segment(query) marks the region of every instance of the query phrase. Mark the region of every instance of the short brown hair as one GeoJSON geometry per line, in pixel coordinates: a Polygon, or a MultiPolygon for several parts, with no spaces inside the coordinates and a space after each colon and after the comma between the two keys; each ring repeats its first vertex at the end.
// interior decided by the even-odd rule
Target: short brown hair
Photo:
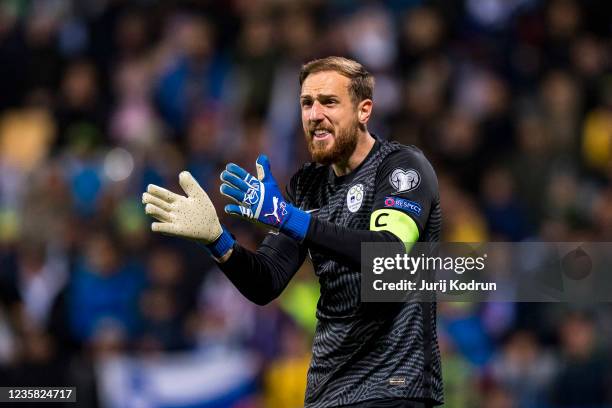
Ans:
{"type": "Polygon", "coordinates": [[[306,78],[311,74],[324,71],[334,71],[350,79],[349,91],[352,101],[356,104],[365,99],[372,99],[375,81],[373,76],[359,63],[353,60],[347,58],[335,56],[331,56],[313,60],[302,66],[299,77],[299,82],[301,87],[306,78]]]}

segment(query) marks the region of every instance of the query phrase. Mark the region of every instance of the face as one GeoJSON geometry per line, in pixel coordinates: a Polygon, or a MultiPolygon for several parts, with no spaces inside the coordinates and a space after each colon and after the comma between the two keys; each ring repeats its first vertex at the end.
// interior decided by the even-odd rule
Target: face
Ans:
{"type": "Polygon", "coordinates": [[[323,71],[311,74],[305,79],[302,85],[300,100],[303,127],[308,148],[315,162],[327,165],[346,161],[354,151],[357,145],[360,128],[364,127],[368,120],[372,102],[367,99],[355,105],[350,96],[349,91],[350,79],[334,71],[323,71]]]}

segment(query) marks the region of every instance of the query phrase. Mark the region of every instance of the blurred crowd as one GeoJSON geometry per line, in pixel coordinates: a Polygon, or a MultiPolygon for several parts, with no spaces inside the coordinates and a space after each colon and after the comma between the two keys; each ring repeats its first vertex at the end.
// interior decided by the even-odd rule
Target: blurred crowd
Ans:
{"type": "MultiPolygon", "coordinates": [[[[279,300],[261,308],[247,302],[227,281],[197,244],[152,235],[139,198],[150,182],[179,192],[177,174],[187,168],[201,182],[220,211],[226,201],[218,194],[219,172],[230,160],[252,170],[258,153],[269,154],[276,179],[283,185],[308,157],[300,124],[298,71],[303,62],[326,55],[349,56],[364,64],[376,77],[374,114],[369,127],[378,136],[421,147],[433,164],[440,182],[444,241],[612,241],[612,3],[602,0],[322,1],[258,0],[202,1],[120,0],[2,0],[0,12],[0,385],[77,385],[82,406],[98,405],[95,362],[118,353],[152,356],[184,350],[235,348],[255,354],[260,365],[255,392],[240,407],[293,408],[302,404],[319,287],[311,268],[306,264],[279,300]]],[[[586,305],[509,303],[439,304],[439,330],[448,407],[612,407],[612,365],[610,361],[612,310],[608,304],[586,305]]],[[[241,244],[254,250],[264,232],[219,214],[241,244]]]]}

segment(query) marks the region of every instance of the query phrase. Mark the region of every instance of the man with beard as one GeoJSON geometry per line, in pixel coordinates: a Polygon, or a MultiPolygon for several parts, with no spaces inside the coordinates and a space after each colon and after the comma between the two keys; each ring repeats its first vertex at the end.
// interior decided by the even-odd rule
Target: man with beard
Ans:
{"type": "Polygon", "coordinates": [[[214,208],[207,195],[188,172],[181,172],[179,180],[187,198],[151,184],[143,197],[147,212],[159,221],[152,224],[152,231],[190,238],[204,243],[222,270],[245,297],[260,305],[267,304],[281,293],[309,254],[322,287],[317,309],[318,322],[313,343],[313,355],[308,374],[305,406],[309,408],[330,407],[428,407],[442,403],[442,384],[435,326],[435,303],[401,303],[392,308],[380,308],[360,302],[360,251],[362,242],[409,243],[438,240],[441,218],[437,180],[431,165],[417,148],[382,140],[368,132],[367,125],[372,112],[374,79],[358,62],[339,57],[329,57],[305,63],[300,73],[302,124],[313,162],[305,164],[292,178],[284,197],[271,174],[267,156],[257,158],[257,178],[235,164],[229,164],[221,175],[221,192],[237,203],[225,206],[225,211],[274,229],[254,253],[241,247],[219,222],[214,208]]]}

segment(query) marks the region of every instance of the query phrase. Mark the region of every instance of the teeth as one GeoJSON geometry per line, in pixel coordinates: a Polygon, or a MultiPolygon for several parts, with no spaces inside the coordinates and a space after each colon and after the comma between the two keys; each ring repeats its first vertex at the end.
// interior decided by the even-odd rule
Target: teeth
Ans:
{"type": "Polygon", "coordinates": [[[316,135],[320,135],[328,133],[326,130],[315,130],[314,134],[316,135]]]}

